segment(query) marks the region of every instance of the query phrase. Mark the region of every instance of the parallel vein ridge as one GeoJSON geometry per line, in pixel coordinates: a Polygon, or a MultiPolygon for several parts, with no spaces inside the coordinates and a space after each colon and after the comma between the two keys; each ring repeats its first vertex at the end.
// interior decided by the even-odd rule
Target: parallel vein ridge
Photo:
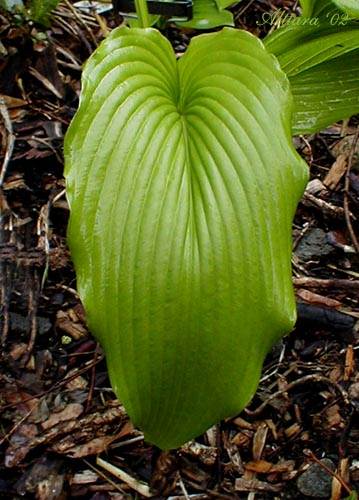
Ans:
{"type": "Polygon", "coordinates": [[[65,148],[67,191],[71,209],[69,243],[77,273],[78,288],[86,310],[90,328],[105,349],[112,385],[136,425],[144,430],[146,438],[163,448],[177,447],[205,430],[212,424],[241,410],[254,393],[264,357],[274,342],[291,329],[295,320],[295,306],[291,282],[291,220],[307,179],[307,168],[291,145],[291,100],[286,79],[275,59],[267,53],[260,41],[248,33],[230,29],[193,39],[187,52],[178,62],[168,41],[156,30],[119,28],[112,33],[89,60],[84,71],[80,107],[67,133],[65,148]]]}

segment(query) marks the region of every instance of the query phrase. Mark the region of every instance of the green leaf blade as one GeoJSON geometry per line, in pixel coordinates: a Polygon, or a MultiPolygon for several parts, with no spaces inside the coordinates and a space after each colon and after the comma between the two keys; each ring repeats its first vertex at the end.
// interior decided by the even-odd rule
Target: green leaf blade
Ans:
{"type": "Polygon", "coordinates": [[[342,10],[348,14],[351,18],[355,19],[359,19],[359,4],[357,0],[333,0],[334,4],[336,5],[342,10]]]}
{"type": "Polygon", "coordinates": [[[274,341],[291,329],[295,319],[295,306],[291,281],[291,219],[307,178],[307,167],[292,147],[290,133],[290,98],[287,81],[276,62],[256,39],[247,33],[226,29],[219,33],[196,37],[178,64],[169,43],[156,31],[119,28],[103,43],[86,66],[80,108],[66,137],[66,180],[71,211],[69,242],[77,273],[79,292],[87,312],[89,326],[105,349],[112,385],[136,425],[143,429],[148,440],[163,448],[173,448],[201,433],[216,421],[239,412],[255,392],[264,358],[274,341]]]}
{"type": "Polygon", "coordinates": [[[52,11],[58,6],[59,0],[31,0],[30,5],[30,15],[33,20],[47,27],[50,23],[50,16],[52,11]]]}
{"type": "Polygon", "coordinates": [[[345,25],[349,18],[354,19],[359,19],[359,3],[355,0],[299,0],[302,8],[302,13],[304,17],[318,17],[321,22],[327,22],[332,25],[336,25],[338,27],[345,25]]]}
{"type": "Polygon", "coordinates": [[[322,25],[318,27],[302,26],[293,26],[283,27],[265,40],[265,44],[269,51],[275,54],[289,79],[294,99],[293,134],[299,134],[317,132],[338,120],[347,118],[359,112],[359,24],[352,22],[339,29],[335,26],[322,25]]]}
{"type": "Polygon", "coordinates": [[[203,30],[212,29],[221,26],[234,26],[233,14],[229,11],[225,10],[221,10],[214,0],[195,0],[193,4],[193,18],[187,21],[176,21],[176,23],[179,27],[203,30]]]}

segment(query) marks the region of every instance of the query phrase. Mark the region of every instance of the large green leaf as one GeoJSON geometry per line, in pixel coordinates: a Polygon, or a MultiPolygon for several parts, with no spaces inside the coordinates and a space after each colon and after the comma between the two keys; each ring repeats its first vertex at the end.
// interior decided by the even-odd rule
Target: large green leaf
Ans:
{"type": "Polygon", "coordinates": [[[241,410],[254,394],[264,357],[274,342],[293,327],[295,319],[295,304],[291,281],[291,224],[293,215],[307,179],[307,167],[294,150],[291,140],[291,99],[287,80],[275,59],[267,53],[260,41],[248,33],[227,28],[218,33],[194,37],[186,54],[177,61],[169,43],[157,30],[120,28],[113,31],[91,57],[84,70],[80,106],[66,136],[65,147],[67,191],[71,214],[68,232],[70,249],[77,273],[78,289],[86,310],[89,326],[105,349],[112,385],[136,425],[145,431],[145,438],[163,448],[173,448],[201,433],[212,424],[241,410]]]}
{"type": "Polygon", "coordinates": [[[317,132],[334,122],[348,117],[359,112],[359,24],[352,22],[341,27],[324,25],[318,27],[304,26],[287,26],[279,30],[265,40],[266,48],[276,55],[283,69],[289,78],[294,99],[295,109],[293,120],[293,134],[317,132]]]}
{"type": "Polygon", "coordinates": [[[197,29],[210,29],[221,26],[234,26],[233,14],[226,10],[220,10],[215,1],[216,0],[193,0],[193,18],[188,21],[177,21],[176,24],[182,27],[197,29]]]}

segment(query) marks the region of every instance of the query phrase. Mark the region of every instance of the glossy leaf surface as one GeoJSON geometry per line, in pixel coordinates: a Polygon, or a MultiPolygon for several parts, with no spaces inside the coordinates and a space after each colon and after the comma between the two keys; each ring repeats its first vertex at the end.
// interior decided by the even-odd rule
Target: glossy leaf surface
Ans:
{"type": "Polygon", "coordinates": [[[341,27],[324,25],[319,27],[301,26],[287,26],[280,29],[265,40],[266,48],[277,56],[282,68],[286,73],[290,82],[294,100],[293,134],[316,132],[337,121],[351,116],[359,112],[359,25],[353,22],[341,27]]]}
{"type": "Polygon", "coordinates": [[[332,0],[299,0],[302,9],[302,13],[303,17],[317,17],[329,23],[332,18],[332,16],[339,12],[336,5],[335,6],[332,0]]]}
{"type": "Polygon", "coordinates": [[[346,21],[346,17],[339,14],[345,14],[351,18],[355,19],[359,19],[359,4],[358,0],[300,0],[303,16],[308,17],[317,17],[330,23],[338,28],[343,25],[342,23],[346,21]]]}
{"type": "Polygon", "coordinates": [[[85,65],[80,106],[66,136],[65,147],[67,192],[71,213],[68,233],[69,243],[77,274],[78,289],[86,310],[89,326],[105,350],[112,386],[135,424],[145,432],[145,438],[163,448],[173,448],[198,435],[220,419],[236,414],[248,403],[256,389],[264,357],[275,341],[293,327],[296,314],[291,278],[291,221],[307,179],[307,167],[294,150],[291,139],[291,99],[287,80],[275,59],[267,53],[260,41],[248,33],[227,28],[218,33],[194,37],[186,54],[177,61],[170,43],[157,30],[120,28],[113,31],[85,65]]]}
{"type": "Polygon", "coordinates": [[[351,17],[357,19],[359,19],[359,4],[358,0],[333,0],[334,4],[349,15],[351,17]]]}

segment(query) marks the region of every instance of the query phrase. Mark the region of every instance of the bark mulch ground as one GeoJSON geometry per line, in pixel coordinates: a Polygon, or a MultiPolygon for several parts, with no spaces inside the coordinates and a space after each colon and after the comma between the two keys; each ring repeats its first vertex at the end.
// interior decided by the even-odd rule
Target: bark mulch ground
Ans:
{"type": "MultiPolygon", "coordinates": [[[[94,499],[123,498],[264,499],[343,498],[359,487],[359,377],[356,369],[358,346],[359,291],[358,244],[359,172],[358,119],[336,124],[316,135],[294,139],[297,149],[310,165],[311,179],[297,212],[294,225],[293,277],[298,303],[298,321],[295,331],[272,350],[266,361],[259,389],[251,404],[239,415],[209,430],[205,435],[175,451],[164,453],[144,442],[142,434],[132,426],[109,385],[103,353],[87,329],[83,310],[77,294],[75,277],[66,243],[68,211],[64,188],[62,150],[64,133],[77,107],[82,64],[116,21],[111,13],[102,16],[82,13],[65,0],[54,12],[50,29],[42,30],[26,21],[0,14],[0,136],[2,141],[0,163],[0,292],[1,304],[0,327],[1,342],[0,389],[0,497],[45,499],[84,498],[94,499]]],[[[262,14],[277,8],[293,9],[293,2],[256,0],[236,7],[236,23],[259,35],[265,27],[256,25],[262,14]]],[[[177,51],[182,52],[193,33],[168,28],[167,33],[177,51]]]]}

